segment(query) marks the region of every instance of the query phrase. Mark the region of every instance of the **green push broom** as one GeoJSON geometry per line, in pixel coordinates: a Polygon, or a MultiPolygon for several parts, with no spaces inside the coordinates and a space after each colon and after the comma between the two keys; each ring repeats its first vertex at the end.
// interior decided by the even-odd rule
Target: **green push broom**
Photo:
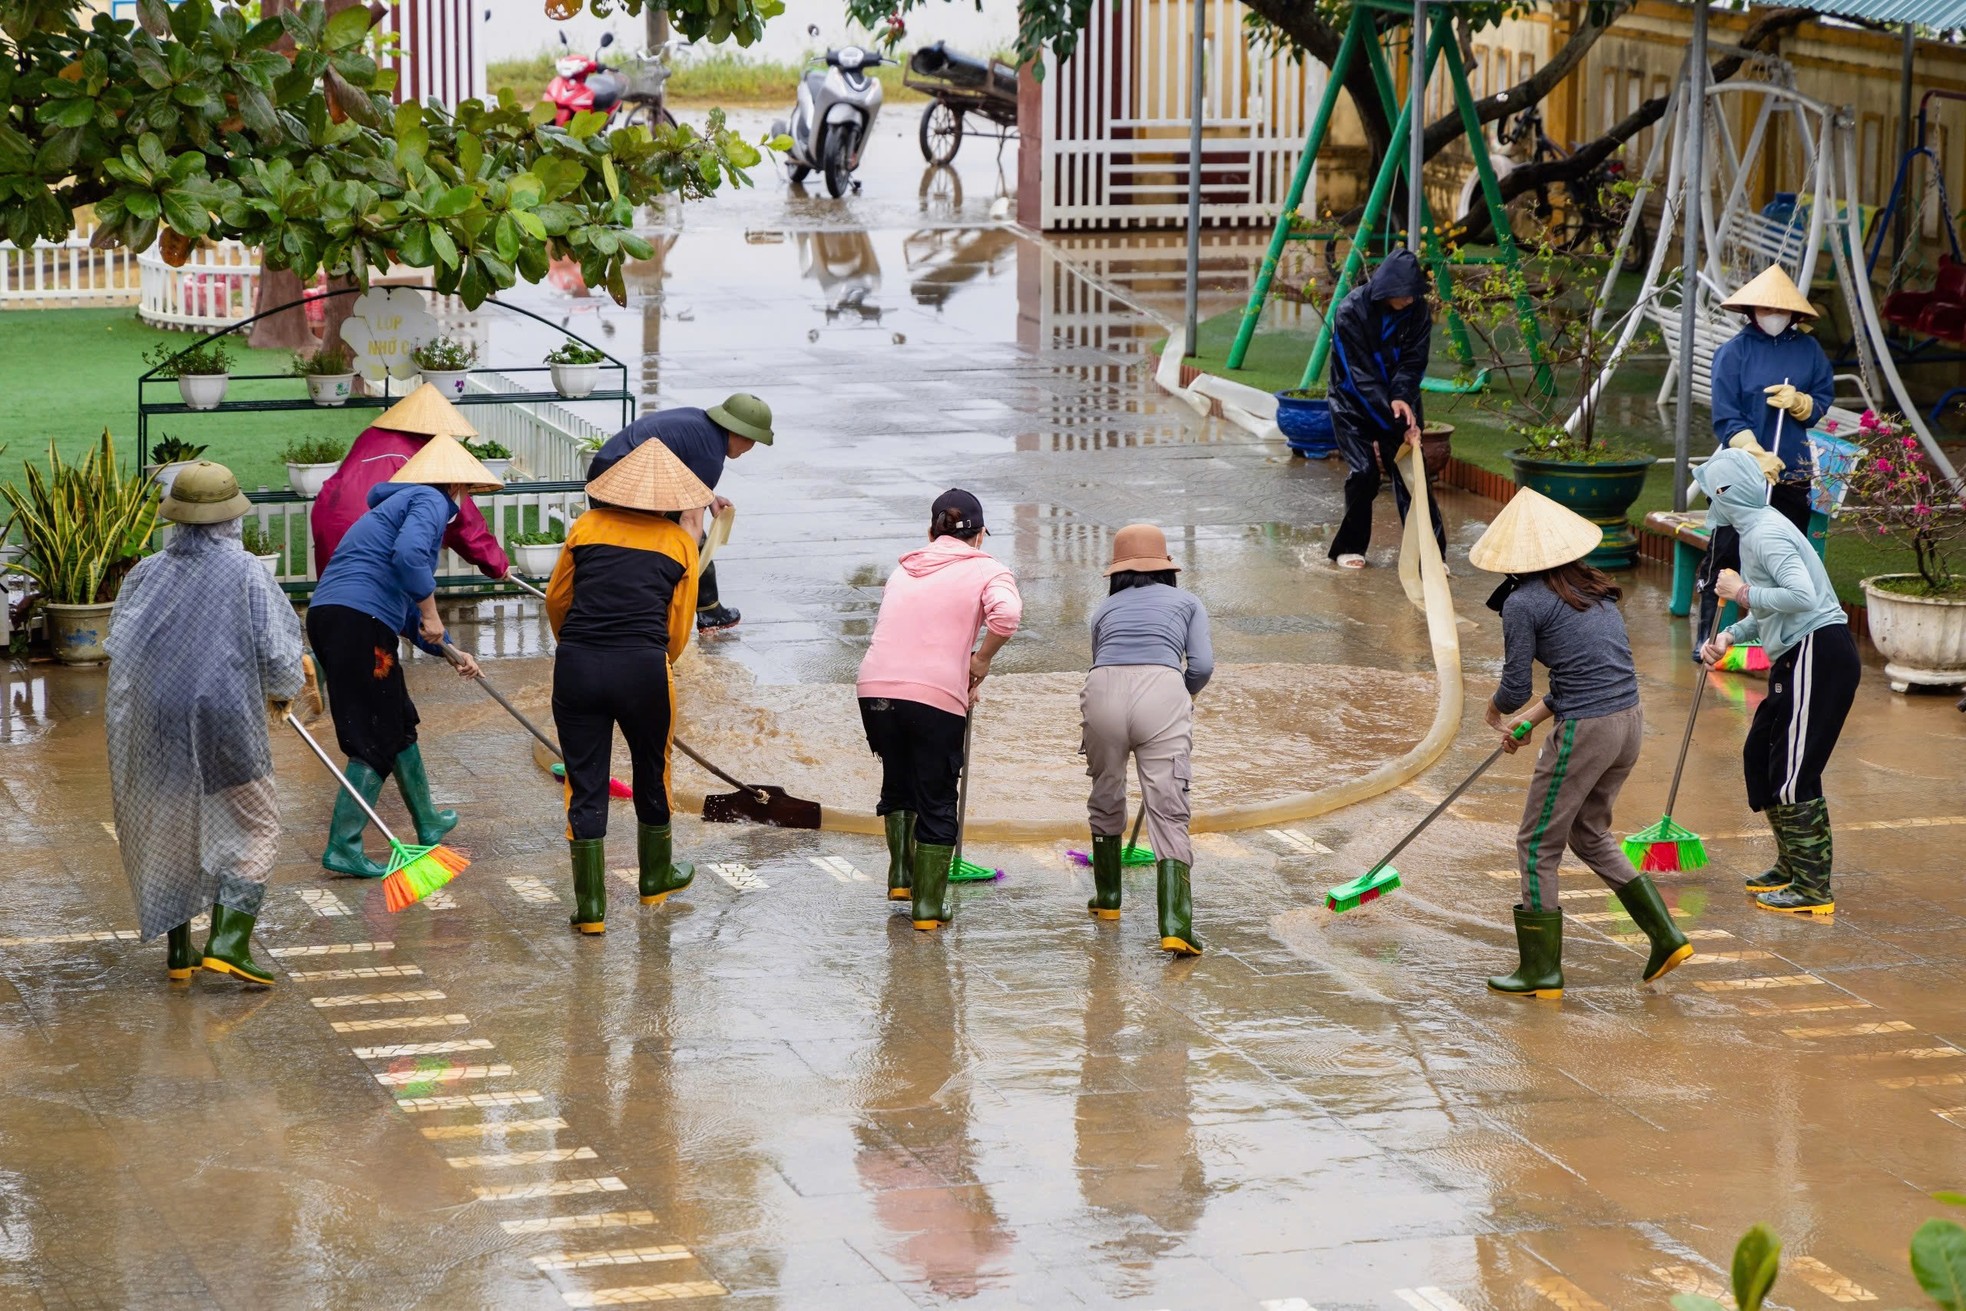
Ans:
{"type": "Polygon", "coordinates": [[[1663,816],[1657,823],[1623,840],[1623,849],[1627,859],[1643,871],[1662,872],[1696,869],[1707,865],[1708,859],[1701,836],[1676,823],[1672,814],[1697,716],[1711,668],[1703,661],[1693,697],[1663,816]]]}
{"type": "Polygon", "coordinates": [[[470,864],[468,857],[442,844],[427,846],[407,846],[398,840],[315,739],[289,711],[283,717],[390,843],[392,852],[383,886],[387,911],[398,912],[446,885],[470,864]]]}
{"type": "MultiPolygon", "coordinates": [[[[1339,913],[1358,907],[1402,886],[1399,873],[1391,864],[1392,860],[1456,800],[1506,752],[1506,746],[1499,746],[1389,851],[1383,859],[1358,878],[1331,888],[1326,897],[1327,909],[1339,913]]],[[[1525,721],[1517,726],[1512,735],[1518,743],[1528,736],[1533,725],[1525,721]]]]}
{"type": "MultiPolygon", "coordinates": [[[[1126,844],[1122,850],[1121,867],[1155,866],[1158,859],[1152,849],[1137,845],[1146,813],[1143,805],[1137,815],[1126,844]]],[[[1078,850],[1071,850],[1066,853],[1069,859],[1080,866],[1090,866],[1093,860],[1089,853],[1078,850]]]]}

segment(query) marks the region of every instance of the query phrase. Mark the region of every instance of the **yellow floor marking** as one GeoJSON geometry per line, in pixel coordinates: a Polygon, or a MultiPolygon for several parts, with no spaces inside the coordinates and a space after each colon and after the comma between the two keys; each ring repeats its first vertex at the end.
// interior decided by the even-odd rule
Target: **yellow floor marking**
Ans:
{"type": "Polygon", "coordinates": [[[513,877],[505,880],[508,887],[525,901],[534,904],[549,904],[558,903],[560,899],[553,889],[538,878],[526,877],[513,877]]]}
{"type": "Polygon", "coordinates": [[[451,1167],[459,1169],[480,1168],[492,1168],[560,1163],[575,1160],[592,1160],[598,1157],[592,1148],[583,1147],[561,1148],[505,1153],[483,1154],[446,1158],[451,1167]]]}
{"type": "Polygon", "coordinates": [[[447,889],[440,889],[426,895],[419,904],[426,909],[432,911],[457,909],[457,903],[452,893],[447,889]]]}
{"type": "Polygon", "coordinates": [[[1699,953],[1688,959],[1687,964],[1702,964],[1733,963],[1758,960],[1773,959],[1773,954],[1765,951],[1755,950],[1741,950],[1737,951],[1709,952],[1699,953]]]}
{"type": "Polygon", "coordinates": [[[1815,1258],[1804,1256],[1786,1256],[1782,1265],[1805,1282],[1833,1300],[1845,1303],[1877,1300],[1877,1296],[1815,1258]]]}
{"type": "Polygon", "coordinates": [[[140,937],[137,930],[118,930],[18,937],[0,938],[0,946],[58,945],[118,941],[135,941],[140,937]]]}
{"type": "MultiPolygon", "coordinates": [[[[1683,930],[1684,936],[1693,941],[1731,939],[1735,937],[1731,932],[1721,929],[1691,929],[1683,930]]],[[[1613,940],[1622,944],[1645,945],[1649,940],[1643,933],[1612,935],[1613,940]]]]}
{"type": "Polygon", "coordinates": [[[1719,991],[1760,990],[1796,986],[1820,985],[1826,982],[1812,975],[1802,974],[1783,976],[1762,976],[1723,980],[1705,980],[1697,982],[1695,986],[1701,990],[1710,992],[1719,991]]]}
{"type": "Polygon", "coordinates": [[[428,1139],[445,1140],[524,1132],[539,1132],[563,1130],[569,1127],[566,1121],[557,1117],[502,1121],[489,1121],[473,1124],[434,1126],[423,1128],[420,1132],[428,1139]]]}
{"type": "Polygon", "coordinates": [[[1551,1302],[1562,1311],[1609,1311],[1604,1305],[1570,1281],[1557,1274],[1545,1274],[1526,1280],[1525,1285],[1551,1302]]]}
{"type": "Polygon", "coordinates": [[[416,1016],[332,1022],[330,1028],[339,1033],[350,1033],[452,1026],[461,1026],[469,1023],[468,1017],[460,1012],[442,1015],[416,1016]]]}
{"type": "Polygon", "coordinates": [[[728,1289],[713,1280],[615,1288],[592,1292],[563,1292],[562,1296],[569,1307],[582,1308],[653,1303],[727,1294],[728,1289]]]}
{"type": "Polygon", "coordinates": [[[646,1211],[616,1211],[534,1219],[501,1221],[501,1229],[512,1235],[582,1231],[655,1225],[656,1220],[654,1213],[646,1211]]]}
{"type": "Polygon", "coordinates": [[[601,1266],[639,1264],[688,1259],[691,1254],[688,1248],[681,1246],[650,1246],[646,1247],[597,1250],[582,1252],[554,1252],[531,1257],[532,1263],[541,1270],[581,1269],[601,1266]]]}
{"type": "Polygon", "coordinates": [[[770,885],[760,878],[746,866],[737,862],[713,862],[708,865],[709,869],[734,889],[739,891],[760,890],[767,889],[770,885]]]}
{"type": "Polygon", "coordinates": [[[626,1191],[626,1185],[616,1177],[609,1176],[601,1178],[562,1180],[528,1184],[492,1186],[473,1186],[472,1191],[477,1200],[486,1201],[516,1200],[626,1191]]]}
{"type": "Polygon", "coordinates": [[[386,965],[332,970],[290,972],[288,976],[291,981],[300,982],[344,981],[365,979],[423,977],[423,971],[417,965],[386,965]]]}
{"type": "Polygon", "coordinates": [[[1498,880],[1518,880],[1521,872],[1511,867],[1510,869],[1506,869],[1486,871],[1488,877],[1498,880]]]}
{"type": "Polygon", "coordinates": [[[359,994],[344,994],[310,998],[311,1004],[318,1008],[386,1004],[440,1000],[446,999],[446,994],[437,990],[417,990],[359,994]]]}
{"type": "Polygon", "coordinates": [[[348,907],[333,894],[323,889],[310,888],[297,890],[296,895],[319,917],[346,917],[351,913],[348,907]]]}
{"type": "Polygon", "coordinates": [[[267,954],[274,958],[309,957],[314,956],[391,952],[396,944],[392,942],[377,942],[363,942],[269,948],[267,954]]]}
{"type": "Polygon", "coordinates": [[[1966,1055],[1961,1049],[1949,1046],[1934,1046],[1885,1052],[1841,1054],[1843,1060],[1855,1062],[1870,1062],[1902,1059],[1917,1060],[1949,1059],[1966,1055]]]}
{"type": "Polygon", "coordinates": [[[534,1104],[545,1102],[544,1095],[536,1090],[517,1090],[486,1093],[461,1094],[397,1099],[397,1107],[407,1113],[419,1113],[470,1108],[534,1104]]]}
{"type": "Polygon", "coordinates": [[[1914,1028],[1910,1023],[1900,1020],[1861,1023],[1849,1025],[1788,1028],[1783,1031],[1786,1036],[1801,1039],[1858,1036],[1910,1031],[1914,1028]]]}
{"type": "Polygon", "coordinates": [[[1859,999],[1847,998],[1815,1002],[1780,1003],[1758,998],[1754,999],[1764,1011],[1790,1014],[1874,1008],[1873,1004],[1859,999]]]}
{"type": "Polygon", "coordinates": [[[1601,912],[1571,913],[1568,918],[1579,923],[1604,923],[1618,921],[1630,923],[1630,917],[1622,911],[1606,911],[1601,912]]]}
{"type": "Polygon", "coordinates": [[[1966,1117],[1966,1106],[1947,1108],[1935,1108],[1934,1113],[1940,1117],[1962,1127],[1966,1127],[1966,1118],[1954,1118],[1958,1117],[1966,1117]]]}
{"type": "Polygon", "coordinates": [[[1296,854],[1323,855],[1333,854],[1330,848],[1324,846],[1300,830],[1292,829],[1268,829],[1267,833],[1292,852],[1296,854]]]}
{"type": "Polygon", "coordinates": [[[1735,1305],[1727,1288],[1715,1278],[1691,1266],[1677,1265],[1652,1268],[1651,1275],[1678,1292],[1697,1294],[1711,1298],[1730,1308],[1735,1305]]]}
{"type": "Polygon", "coordinates": [[[494,1045],[491,1039],[472,1038],[418,1043],[405,1043],[353,1048],[353,1054],[360,1060],[377,1060],[405,1056],[428,1055],[474,1050],[490,1050],[494,1045]]]}
{"type": "Polygon", "coordinates": [[[808,856],[808,861],[839,882],[845,883],[870,881],[867,875],[858,870],[851,862],[842,857],[834,856],[808,856]]]}
{"type": "Polygon", "coordinates": [[[1911,1076],[1878,1080],[1880,1086],[1890,1089],[1905,1089],[1915,1087],[1931,1087],[1966,1085],[1966,1074],[1933,1075],[1911,1076]]]}
{"type": "Polygon", "coordinates": [[[512,1076],[515,1072],[512,1066],[504,1064],[437,1067],[432,1069],[380,1072],[373,1075],[378,1083],[387,1087],[399,1087],[435,1083],[445,1083],[512,1076]]]}

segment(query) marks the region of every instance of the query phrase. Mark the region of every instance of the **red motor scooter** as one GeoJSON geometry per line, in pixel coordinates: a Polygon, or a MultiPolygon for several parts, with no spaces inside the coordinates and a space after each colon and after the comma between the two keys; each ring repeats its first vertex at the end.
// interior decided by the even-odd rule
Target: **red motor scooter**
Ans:
{"type": "MultiPolygon", "coordinates": [[[[598,54],[593,58],[571,53],[569,49],[555,64],[556,76],[548,83],[542,98],[555,107],[554,124],[565,127],[576,113],[588,111],[608,113],[610,129],[619,121],[653,128],[659,124],[674,127],[676,122],[664,105],[663,88],[671,70],[660,53],[641,56],[632,77],[599,62],[598,54]]],[[[614,42],[613,33],[604,33],[599,44],[603,51],[614,42]]],[[[564,30],[559,34],[562,47],[571,46],[564,30]]]]}

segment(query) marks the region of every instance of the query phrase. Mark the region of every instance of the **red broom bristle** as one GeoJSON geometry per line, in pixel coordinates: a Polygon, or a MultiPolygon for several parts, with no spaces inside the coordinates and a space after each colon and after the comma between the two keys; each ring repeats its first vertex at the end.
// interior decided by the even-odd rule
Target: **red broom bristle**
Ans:
{"type": "Polygon", "coordinates": [[[1648,844],[1641,865],[1641,870],[1649,872],[1672,872],[1680,870],[1679,845],[1676,841],[1661,841],[1648,844]]]}

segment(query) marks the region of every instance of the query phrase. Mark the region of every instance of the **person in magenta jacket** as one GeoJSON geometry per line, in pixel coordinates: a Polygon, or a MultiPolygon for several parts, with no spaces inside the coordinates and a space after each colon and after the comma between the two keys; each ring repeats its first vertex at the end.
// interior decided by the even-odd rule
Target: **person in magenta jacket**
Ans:
{"type": "Polygon", "coordinates": [[[958,833],[958,788],[969,712],[996,653],[1018,629],[1023,605],[1010,569],[980,548],[985,529],[981,504],[967,491],[951,488],[934,502],[927,546],[902,555],[899,568],[887,581],[871,643],[858,672],[857,693],[869,746],[883,761],[883,779],[877,812],[884,817],[890,857],[888,884],[890,900],[911,900],[914,928],[931,931],[953,918],[948,879],[958,833]]]}
{"type": "MultiPolygon", "coordinates": [[[[318,575],[325,572],[334,552],[350,528],[369,510],[369,491],[390,480],[431,437],[440,433],[465,441],[478,434],[437,388],[427,383],[387,411],[356,439],[337,472],[326,481],[310,515],[318,575]]],[[[509,560],[476,506],[465,497],[444,535],[443,544],[492,580],[507,576],[509,560]]]]}

